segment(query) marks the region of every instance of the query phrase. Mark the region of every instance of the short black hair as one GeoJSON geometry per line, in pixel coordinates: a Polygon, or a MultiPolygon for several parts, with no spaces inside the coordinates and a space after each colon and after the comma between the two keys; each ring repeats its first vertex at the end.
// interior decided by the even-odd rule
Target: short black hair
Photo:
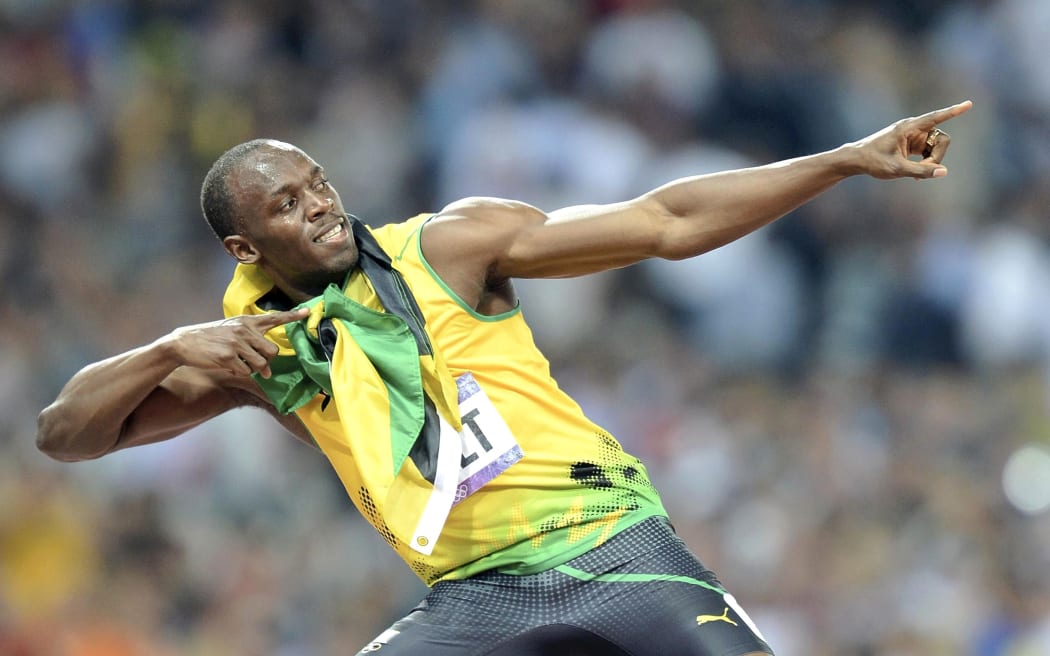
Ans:
{"type": "Polygon", "coordinates": [[[235,146],[226,151],[215,161],[206,175],[202,184],[200,202],[204,217],[213,231],[220,240],[237,232],[238,209],[228,186],[228,175],[238,167],[254,152],[271,143],[270,139],[255,139],[235,146]]]}

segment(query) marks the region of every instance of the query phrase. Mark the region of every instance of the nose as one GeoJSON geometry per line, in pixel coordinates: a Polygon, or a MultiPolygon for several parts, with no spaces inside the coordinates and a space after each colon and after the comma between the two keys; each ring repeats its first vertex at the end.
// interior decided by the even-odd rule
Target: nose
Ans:
{"type": "Polygon", "coordinates": [[[308,219],[312,221],[330,212],[334,209],[334,198],[320,193],[314,193],[310,195],[310,204],[308,211],[308,219]]]}

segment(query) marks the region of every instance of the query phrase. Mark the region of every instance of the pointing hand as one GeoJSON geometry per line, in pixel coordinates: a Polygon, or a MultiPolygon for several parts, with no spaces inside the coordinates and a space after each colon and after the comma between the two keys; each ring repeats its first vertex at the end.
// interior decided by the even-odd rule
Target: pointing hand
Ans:
{"type": "Polygon", "coordinates": [[[174,331],[164,339],[168,340],[178,360],[182,365],[204,369],[226,371],[238,376],[248,376],[256,372],[268,379],[271,374],[269,363],[278,353],[278,346],[265,338],[265,333],[273,328],[303,319],[310,313],[306,307],[293,310],[275,312],[259,315],[244,315],[218,321],[182,327],[174,331]]]}

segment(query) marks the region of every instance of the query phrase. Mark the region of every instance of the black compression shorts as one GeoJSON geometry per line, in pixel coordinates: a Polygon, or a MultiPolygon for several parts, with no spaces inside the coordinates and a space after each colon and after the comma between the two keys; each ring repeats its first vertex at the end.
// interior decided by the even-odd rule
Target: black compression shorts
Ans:
{"type": "Polygon", "coordinates": [[[738,656],[752,652],[773,653],[742,609],[676,535],[665,518],[651,518],[618,534],[605,544],[562,565],[531,576],[484,573],[465,580],[439,582],[416,608],[358,653],[382,656],[620,656],[738,656]]]}

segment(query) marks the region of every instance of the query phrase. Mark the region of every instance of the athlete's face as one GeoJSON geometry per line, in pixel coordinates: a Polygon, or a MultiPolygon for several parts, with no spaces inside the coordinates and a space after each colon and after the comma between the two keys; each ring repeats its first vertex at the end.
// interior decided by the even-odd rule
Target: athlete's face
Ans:
{"type": "Polygon", "coordinates": [[[241,263],[257,264],[294,301],[298,302],[320,294],[329,283],[341,284],[347,273],[356,263],[358,254],[350,229],[349,221],[338,194],[325,178],[323,169],[300,149],[280,142],[273,142],[251,154],[241,167],[231,172],[226,180],[240,214],[238,234],[226,238],[223,245],[241,263]]]}

